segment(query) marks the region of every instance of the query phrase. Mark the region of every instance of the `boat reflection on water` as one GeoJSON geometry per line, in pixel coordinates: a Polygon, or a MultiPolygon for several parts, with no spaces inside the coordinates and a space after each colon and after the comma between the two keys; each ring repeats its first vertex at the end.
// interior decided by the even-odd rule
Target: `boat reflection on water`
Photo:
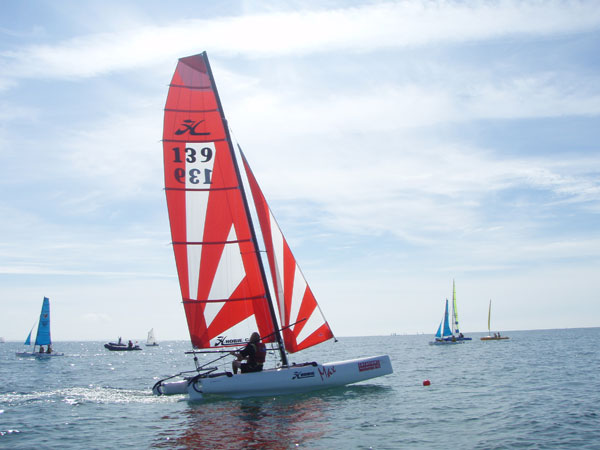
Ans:
{"type": "Polygon", "coordinates": [[[328,432],[328,418],[326,413],[329,403],[316,395],[301,399],[296,396],[286,398],[262,399],[225,400],[192,405],[182,413],[183,421],[178,417],[163,417],[163,419],[174,419],[178,422],[172,429],[172,435],[162,433],[152,447],[157,448],[198,449],[263,449],[274,450],[285,449],[307,442],[318,440],[328,432]]]}

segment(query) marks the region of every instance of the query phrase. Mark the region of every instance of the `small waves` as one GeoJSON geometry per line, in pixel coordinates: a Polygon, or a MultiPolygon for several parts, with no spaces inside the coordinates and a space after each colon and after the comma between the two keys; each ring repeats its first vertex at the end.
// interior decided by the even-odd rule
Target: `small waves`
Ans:
{"type": "Polygon", "coordinates": [[[75,406],[86,404],[102,404],[137,403],[141,404],[162,403],[170,403],[182,400],[180,396],[155,396],[150,392],[146,390],[140,390],[109,388],[104,387],[73,387],[48,391],[37,391],[25,393],[17,392],[12,392],[0,394],[0,403],[9,407],[18,407],[23,405],[41,403],[51,403],[62,402],[68,405],[75,406]]]}
{"type": "Polygon", "coordinates": [[[152,396],[150,387],[162,376],[190,369],[190,359],[185,357],[186,343],[180,343],[181,356],[163,347],[127,355],[99,352],[100,343],[64,343],[65,357],[49,361],[17,360],[9,347],[0,348],[0,445],[11,449],[52,448],[70,449],[113,448],[125,449],[154,448],[210,449],[217,448],[281,449],[296,448],[436,448],[446,446],[482,449],[529,448],[597,448],[600,440],[598,404],[600,400],[600,372],[596,344],[600,339],[600,329],[513,332],[509,341],[491,344],[476,341],[443,350],[428,345],[429,336],[402,336],[341,339],[335,346],[309,349],[303,357],[307,360],[343,360],[362,355],[378,354],[385,347],[394,365],[394,374],[370,382],[315,393],[267,398],[232,400],[207,397],[200,403],[188,403],[185,396],[152,396]],[[432,382],[427,388],[422,385],[424,378],[432,382]]]}

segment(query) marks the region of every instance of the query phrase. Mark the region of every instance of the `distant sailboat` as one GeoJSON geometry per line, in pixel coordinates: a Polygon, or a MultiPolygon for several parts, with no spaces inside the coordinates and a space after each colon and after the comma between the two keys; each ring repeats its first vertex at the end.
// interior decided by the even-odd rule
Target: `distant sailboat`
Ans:
{"type": "Polygon", "coordinates": [[[154,334],[153,327],[148,333],[147,340],[145,345],[148,346],[159,346],[158,342],[157,342],[154,334]]]}
{"type": "MultiPolygon", "coordinates": [[[[36,339],[35,339],[33,351],[29,352],[17,352],[16,355],[20,357],[41,357],[64,356],[64,353],[59,353],[52,351],[52,345],[50,329],[50,306],[48,297],[44,297],[37,330],[36,339]],[[35,348],[36,346],[40,346],[39,350],[36,353],[35,348]],[[45,350],[43,346],[48,346],[45,350]]],[[[31,337],[35,323],[27,337],[24,343],[25,346],[31,346],[31,337]]]]}
{"type": "Polygon", "coordinates": [[[481,337],[480,339],[484,341],[493,340],[502,340],[509,339],[509,337],[505,336],[501,336],[500,333],[494,333],[494,335],[491,334],[490,326],[491,312],[491,298],[489,302],[488,315],[488,336],[481,337]]]}
{"type": "Polygon", "coordinates": [[[453,320],[452,331],[455,336],[457,340],[464,341],[469,341],[473,338],[462,336],[464,335],[460,332],[459,325],[457,305],[456,294],[455,281],[453,280],[453,308],[452,318],[453,320]]]}
{"type": "Polygon", "coordinates": [[[435,340],[428,343],[431,345],[440,345],[455,344],[464,343],[460,340],[457,340],[452,331],[449,324],[449,316],[448,299],[446,299],[445,306],[445,310],[444,315],[435,335],[435,340]]]}

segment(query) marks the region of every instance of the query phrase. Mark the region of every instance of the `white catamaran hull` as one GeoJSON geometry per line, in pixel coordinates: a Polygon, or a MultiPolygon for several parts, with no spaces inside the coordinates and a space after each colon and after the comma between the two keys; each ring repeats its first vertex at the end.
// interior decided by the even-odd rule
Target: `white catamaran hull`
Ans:
{"type": "Polygon", "coordinates": [[[64,353],[53,353],[47,354],[49,353],[29,352],[16,352],[16,356],[19,357],[30,357],[43,358],[47,358],[57,356],[64,356],[64,353]]]}
{"type": "Polygon", "coordinates": [[[188,394],[191,401],[201,400],[205,394],[220,395],[235,398],[267,396],[302,393],[342,386],[393,373],[389,355],[371,357],[323,364],[312,363],[275,369],[270,369],[259,372],[233,375],[229,374],[221,374],[211,377],[197,377],[194,381],[186,380],[162,384],[159,388],[154,388],[154,393],[159,395],[188,394]]]}

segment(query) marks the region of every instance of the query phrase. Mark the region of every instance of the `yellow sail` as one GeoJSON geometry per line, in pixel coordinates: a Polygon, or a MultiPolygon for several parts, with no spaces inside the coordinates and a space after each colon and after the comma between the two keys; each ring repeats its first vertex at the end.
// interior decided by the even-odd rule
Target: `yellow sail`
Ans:
{"type": "Polygon", "coordinates": [[[456,298],[455,280],[453,278],[453,323],[454,321],[453,333],[459,334],[460,332],[458,317],[456,298]]]}

